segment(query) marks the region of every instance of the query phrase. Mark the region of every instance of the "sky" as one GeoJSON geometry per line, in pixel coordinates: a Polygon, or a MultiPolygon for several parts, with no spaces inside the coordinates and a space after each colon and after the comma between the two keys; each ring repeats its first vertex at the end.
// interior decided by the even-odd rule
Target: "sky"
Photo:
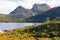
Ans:
{"type": "Polygon", "coordinates": [[[0,13],[7,14],[14,10],[16,8],[21,5],[23,7],[28,8],[26,9],[31,9],[34,4],[37,3],[41,4],[45,3],[49,5],[51,8],[55,7],[60,6],[60,0],[0,0],[0,13]]]}

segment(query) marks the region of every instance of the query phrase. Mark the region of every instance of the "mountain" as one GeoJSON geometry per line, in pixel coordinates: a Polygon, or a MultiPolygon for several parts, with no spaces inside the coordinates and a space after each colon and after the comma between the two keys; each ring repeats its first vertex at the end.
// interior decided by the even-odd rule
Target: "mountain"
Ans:
{"type": "Polygon", "coordinates": [[[10,17],[11,15],[11,18],[26,18],[30,17],[34,15],[34,12],[32,10],[23,8],[23,7],[20,6],[18,7],[9,14],[10,17]]]}
{"type": "Polygon", "coordinates": [[[60,17],[60,6],[58,7],[52,8],[52,9],[41,14],[31,17],[26,19],[25,22],[43,22],[47,19],[45,18],[48,18],[49,16],[50,20],[56,19],[54,18],[60,17]]]}
{"type": "Polygon", "coordinates": [[[34,4],[32,9],[27,9],[20,6],[18,7],[9,14],[8,16],[11,16],[11,18],[26,18],[37,15],[38,14],[42,13],[50,9],[52,9],[46,4],[34,4]]]}
{"type": "Polygon", "coordinates": [[[47,5],[47,4],[43,3],[45,4],[34,4],[32,8],[32,10],[40,14],[47,11],[51,9],[52,8],[47,5]]]}
{"type": "MultiPolygon", "coordinates": [[[[18,17],[21,15],[18,13],[14,14],[16,13],[12,14],[4,15],[1,15],[0,19],[1,23],[3,20],[3,23],[5,19],[6,21],[4,22],[36,22],[40,23],[45,21],[47,17],[48,18],[49,16],[50,20],[58,20],[60,21],[60,17],[59,19],[60,15],[60,6],[58,7],[56,7],[49,10],[41,14],[36,15],[28,18],[24,17],[22,18],[18,17]],[[18,14],[19,14],[19,16],[15,15],[18,14]],[[56,19],[56,18],[57,18],[58,19],[56,19]]],[[[24,12],[23,16],[25,14],[24,12]]],[[[33,14],[34,14],[34,13],[33,12],[33,14]]],[[[26,14],[26,16],[27,16],[27,15],[26,14]]]]}

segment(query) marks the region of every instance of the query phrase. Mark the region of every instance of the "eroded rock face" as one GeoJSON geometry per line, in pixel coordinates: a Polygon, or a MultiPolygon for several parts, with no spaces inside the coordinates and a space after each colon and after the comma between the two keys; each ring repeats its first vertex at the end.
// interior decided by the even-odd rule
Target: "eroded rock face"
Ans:
{"type": "Polygon", "coordinates": [[[38,13],[42,13],[46,11],[52,9],[46,4],[34,4],[32,10],[38,12],[38,13]]]}

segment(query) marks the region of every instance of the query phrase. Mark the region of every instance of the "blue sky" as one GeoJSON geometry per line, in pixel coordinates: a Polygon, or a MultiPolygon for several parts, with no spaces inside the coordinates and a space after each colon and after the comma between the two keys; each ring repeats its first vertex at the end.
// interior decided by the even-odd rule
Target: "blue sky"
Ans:
{"type": "Polygon", "coordinates": [[[60,6],[60,0],[0,0],[0,13],[4,13],[7,14],[12,11],[17,7],[20,5],[23,7],[28,8],[28,9],[33,8],[31,7],[35,4],[33,3],[39,3],[40,4],[45,3],[49,5],[49,6],[53,8],[54,7],[60,6]]]}

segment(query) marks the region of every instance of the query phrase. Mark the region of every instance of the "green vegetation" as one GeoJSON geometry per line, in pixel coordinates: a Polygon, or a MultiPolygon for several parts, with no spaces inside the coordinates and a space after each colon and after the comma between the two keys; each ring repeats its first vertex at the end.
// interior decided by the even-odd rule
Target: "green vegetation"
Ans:
{"type": "MultiPolygon", "coordinates": [[[[13,23],[14,22],[19,22],[17,23],[22,22],[32,22],[36,23],[34,22],[38,23],[46,21],[46,15],[44,18],[43,15],[40,15],[43,17],[38,16],[34,16],[34,18],[30,19],[32,18],[12,18],[14,19],[10,18],[11,17],[5,14],[0,14],[0,22],[9,22],[13,23]]],[[[48,17],[53,19],[49,19],[55,21],[60,21],[60,16],[54,16],[55,17],[50,16],[52,17],[48,17]]],[[[60,13],[58,14],[59,15],[60,13]]]]}
{"type": "Polygon", "coordinates": [[[60,21],[52,21],[48,19],[50,18],[47,18],[47,20],[41,24],[39,25],[38,26],[35,22],[34,25],[30,26],[26,26],[21,28],[18,28],[10,30],[3,30],[4,33],[1,33],[0,36],[0,40],[4,40],[4,39],[8,40],[6,39],[11,40],[60,40],[60,21]]]}
{"type": "Polygon", "coordinates": [[[34,22],[32,23],[36,22],[40,23],[46,21],[46,18],[49,17],[51,21],[52,20],[55,19],[59,17],[60,17],[60,7],[54,7],[56,8],[52,8],[52,9],[45,12],[41,14],[37,15],[34,16],[26,19],[25,22],[34,22]]]}

